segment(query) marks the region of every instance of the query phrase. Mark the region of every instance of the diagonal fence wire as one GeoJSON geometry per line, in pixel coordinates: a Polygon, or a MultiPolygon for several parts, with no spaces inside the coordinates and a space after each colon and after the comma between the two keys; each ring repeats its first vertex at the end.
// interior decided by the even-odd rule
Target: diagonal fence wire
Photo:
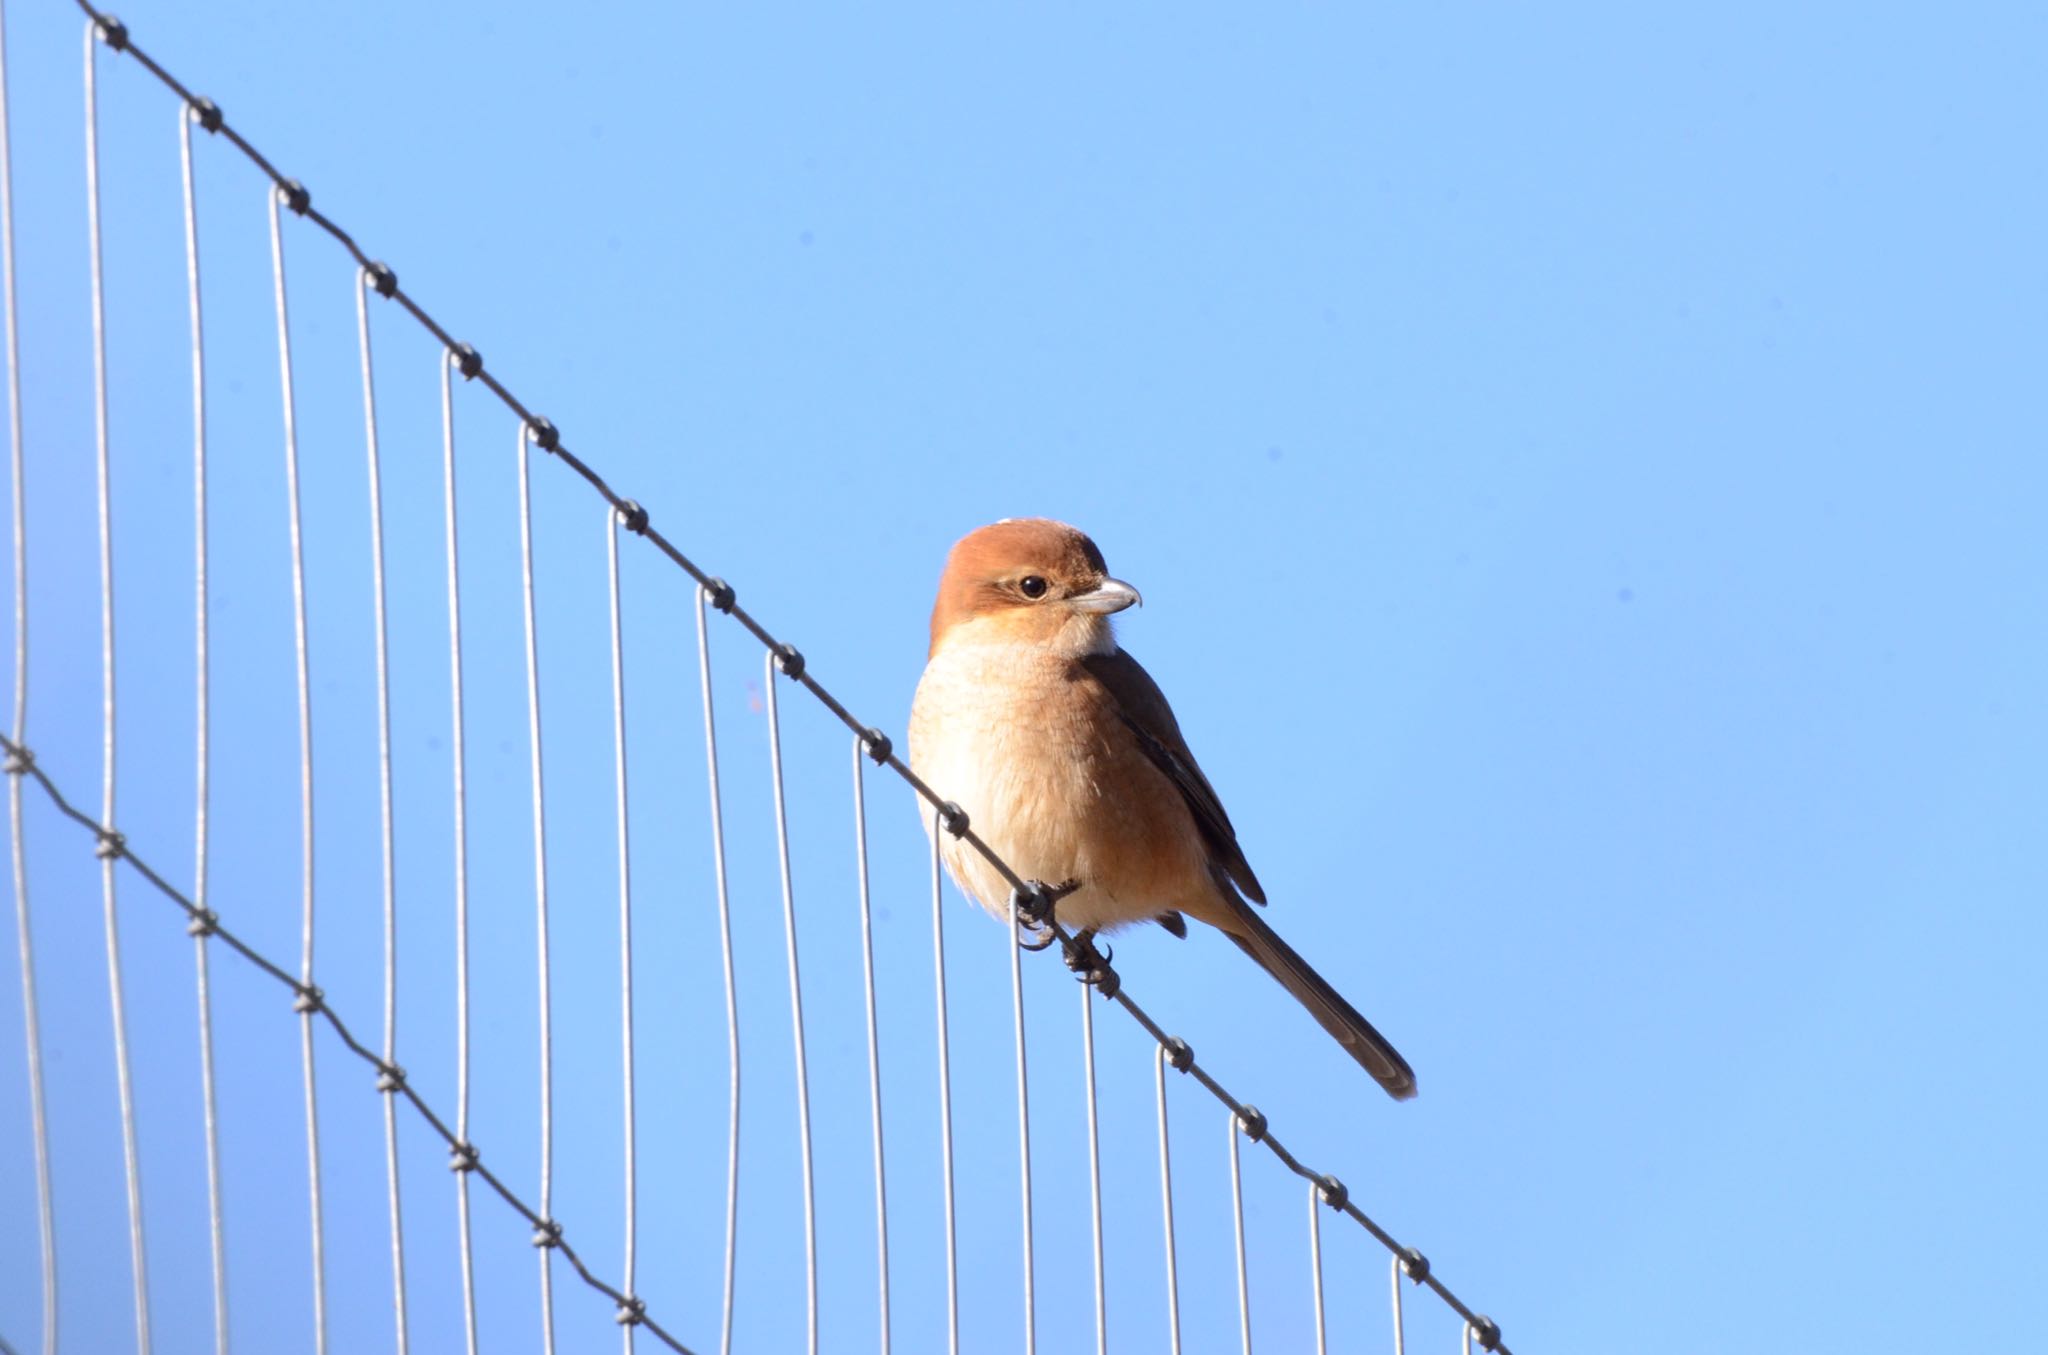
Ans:
{"type": "MultiPolygon", "coordinates": [[[[1125,990],[1104,956],[1053,918],[1048,890],[1013,871],[973,829],[963,811],[943,798],[892,751],[888,737],[861,722],[810,672],[800,652],[778,639],[741,605],[732,587],[701,569],[649,522],[645,510],[616,492],[598,472],[567,448],[556,426],[529,408],[400,286],[394,271],[368,257],[348,233],[312,205],[309,191],[283,174],[222,117],[217,106],[201,98],[132,42],[126,27],[85,0],[76,1],[90,20],[87,37],[131,57],[180,98],[205,129],[226,139],[271,180],[277,200],[342,245],[380,296],[397,303],[479,382],[516,415],[531,442],[570,468],[603,498],[629,532],[642,537],[698,585],[701,601],[726,614],[769,650],[775,665],[863,740],[871,758],[893,771],[932,809],[941,829],[978,852],[1017,893],[1017,916],[1049,941],[1058,941],[1070,967],[1107,1000],[1116,1002],[1157,1043],[1164,1063],[1191,1077],[1234,1115],[1247,1138],[1264,1146],[1285,1168],[1313,1185],[1319,1202],[1349,1218],[1389,1250],[1403,1275],[1436,1294],[1463,1322],[1464,1339],[1487,1351],[1507,1352],[1496,1323],[1473,1310],[1436,1276],[1421,1253],[1403,1245],[1351,1201],[1341,1182],[1302,1163],[1272,1132],[1263,1115],[1234,1096],[1196,1062],[1187,1044],[1167,1034],[1125,990]]],[[[591,1274],[549,1218],[531,1208],[475,1159],[475,1149],[449,1130],[390,1063],[359,1043],[306,977],[298,980],[210,920],[213,935],[294,991],[304,1016],[322,1015],[353,1053],[378,1069],[389,1090],[405,1097],[458,1154],[469,1154],[472,1170],[564,1255],[584,1282],[611,1298],[625,1318],[678,1351],[685,1349],[647,1314],[639,1301],[591,1274]]],[[[115,859],[124,859],[198,923],[211,916],[130,853],[113,828],[110,804],[103,824],[73,808],[17,739],[1,736],[14,774],[33,776],[63,812],[93,832],[110,882],[115,859]]],[[[728,1228],[725,1341],[731,1342],[731,1233],[728,1228]]],[[[132,1214],[138,1292],[142,1291],[139,1202],[132,1214]]],[[[1097,1344],[1103,1340],[1102,1283],[1097,1241],[1097,1344]]],[[[949,1335],[957,1348],[957,1305],[949,1272],[949,1335]]],[[[109,581],[102,604],[110,619],[110,561],[103,561],[109,581]]],[[[138,1323],[146,1325],[146,1302],[138,1299],[138,1323]]],[[[317,1157],[311,1173],[317,1193],[317,1157]]]]}
{"type": "MultiPolygon", "coordinates": [[[[192,900],[131,850],[118,832],[103,828],[93,816],[76,807],[35,760],[29,748],[0,734],[0,753],[6,754],[8,773],[36,781],[57,812],[93,835],[96,849],[111,861],[124,862],[150,886],[181,909],[190,923],[207,926],[211,935],[269,977],[293,992],[297,1003],[307,1004],[310,1014],[324,1020],[349,1052],[378,1072],[380,1086],[404,1098],[456,1156],[469,1155],[469,1170],[537,1231],[543,1228],[543,1218],[481,1161],[473,1146],[464,1144],[446,1122],[407,1081],[403,1069],[387,1062],[358,1038],[317,988],[304,984],[284,968],[252,947],[214,913],[203,913],[192,900]]],[[[553,1225],[552,1248],[559,1250],[585,1284],[612,1300],[622,1314],[633,1310],[625,1294],[592,1273],[557,1225],[553,1225]]],[[[691,1355],[690,1349],[642,1311],[633,1321],[680,1355],[691,1355]]]]}

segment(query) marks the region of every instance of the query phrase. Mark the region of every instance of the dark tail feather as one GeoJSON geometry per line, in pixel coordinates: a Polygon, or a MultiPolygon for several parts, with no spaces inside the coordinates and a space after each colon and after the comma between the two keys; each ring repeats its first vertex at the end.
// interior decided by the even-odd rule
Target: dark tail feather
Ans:
{"type": "Polygon", "coordinates": [[[1240,908],[1236,919],[1244,931],[1230,934],[1232,940],[1286,988],[1316,1019],[1395,1099],[1409,1099],[1417,1093],[1414,1073],[1395,1048],[1300,956],[1249,908],[1240,908]]]}

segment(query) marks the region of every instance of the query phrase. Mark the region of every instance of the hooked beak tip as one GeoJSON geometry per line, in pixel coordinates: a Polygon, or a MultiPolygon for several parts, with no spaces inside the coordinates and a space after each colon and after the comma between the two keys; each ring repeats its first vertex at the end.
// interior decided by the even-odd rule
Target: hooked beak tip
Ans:
{"type": "Polygon", "coordinates": [[[1139,591],[1122,580],[1106,579],[1094,589],[1070,599],[1071,605],[1082,611],[1099,614],[1112,614],[1143,603],[1139,591]]]}

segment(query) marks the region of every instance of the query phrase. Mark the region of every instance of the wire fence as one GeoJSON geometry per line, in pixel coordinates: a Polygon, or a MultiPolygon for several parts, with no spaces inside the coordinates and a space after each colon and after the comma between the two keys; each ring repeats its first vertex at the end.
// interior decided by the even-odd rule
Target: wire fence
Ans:
{"type": "MultiPolygon", "coordinates": [[[[570,447],[221,114],[134,43],[125,26],[81,0],[97,489],[101,795],[96,814],[32,752],[27,730],[29,527],[14,256],[13,168],[0,32],[0,255],[4,260],[13,503],[15,676],[11,733],[4,735],[45,1353],[57,1351],[61,1288],[24,790],[32,782],[98,856],[110,1025],[119,1093],[129,1277],[137,1349],[147,1351],[152,1331],[140,1131],[119,926],[125,871],[179,910],[194,941],[209,1264],[214,1346],[229,1350],[229,1291],[210,967],[219,946],[290,991],[297,1015],[314,1350],[328,1347],[330,1299],[320,1091],[325,1030],[371,1071],[381,1098],[393,1342],[402,1353],[410,1340],[402,1101],[445,1147],[455,1186],[462,1330],[469,1351],[483,1346],[471,1209],[477,1181],[522,1220],[537,1251],[538,1334],[543,1351],[556,1349],[556,1260],[611,1304],[627,1351],[641,1334],[674,1351],[733,1349],[737,1303],[742,1155],[741,1015],[714,697],[712,612],[737,624],[765,650],[762,687],[790,1025],[801,1217],[804,1341],[815,1352],[823,1341],[820,1246],[845,1246],[846,1233],[822,1228],[779,691],[785,681],[804,690],[850,732],[868,1154],[872,1164],[876,1322],[883,1351],[904,1294],[891,1289],[891,1193],[884,1138],[884,1039],[878,998],[867,810],[869,766],[886,769],[911,788],[930,815],[935,1065],[948,1350],[963,1348],[958,1193],[940,833],[966,841],[1011,885],[1011,934],[1006,939],[1016,1107],[1021,1345],[1036,1350],[1041,1287],[1033,1185],[1032,1103],[1024,951],[1056,947],[1080,981],[1093,1343],[1107,1352],[1112,1284],[1106,1251],[1095,1015],[1097,1002],[1121,1008],[1151,1041],[1166,1302],[1163,1327],[1171,1350],[1183,1344],[1169,1072],[1192,1079],[1225,1114],[1237,1344],[1253,1348],[1252,1302],[1241,1148],[1258,1146],[1308,1187],[1307,1254],[1317,1350],[1326,1346],[1322,1219],[1325,1211],[1354,1223],[1388,1253],[1393,1347],[1405,1346],[1403,1285],[1428,1289],[1456,1317],[1462,1347],[1506,1352],[1499,1328],[1356,1204],[1338,1177],[1302,1163],[1260,1111],[1226,1087],[1135,1000],[1108,956],[1054,919],[1043,884],[1019,877],[984,842],[959,809],[909,769],[886,734],[854,716],[787,644],[570,447]],[[195,511],[195,866],[186,889],[152,863],[159,843],[131,844],[117,826],[115,439],[110,418],[98,88],[109,53],[137,63],[177,98],[191,376],[191,489],[195,511]],[[227,142],[265,179],[287,494],[296,704],[296,966],[262,950],[216,908],[210,891],[211,704],[206,330],[201,315],[201,232],[192,133],[227,142]],[[658,1313],[641,1291],[641,1187],[636,1174],[650,1150],[637,1140],[632,752],[621,537],[640,541],[690,580],[717,922],[706,930],[723,978],[725,1102],[715,1117],[723,1147],[724,1198],[715,1319],[658,1313]],[[556,1214],[556,919],[551,914],[541,645],[535,564],[535,456],[566,467],[602,500],[617,898],[621,1265],[608,1278],[556,1214]],[[307,570],[286,238],[296,218],[345,251],[354,268],[374,608],[376,852],[382,1007],[377,1035],[358,1034],[315,980],[316,907],[361,912],[362,900],[320,900],[316,870],[315,669],[308,619],[307,570]],[[531,818],[538,1160],[531,1193],[486,1162],[472,1132],[471,752],[467,746],[463,555],[458,527],[458,384],[482,385],[513,416],[518,516],[526,800],[531,818]],[[398,818],[377,365],[372,356],[372,299],[396,305],[433,339],[439,361],[442,569],[449,681],[448,794],[455,1005],[454,1104],[432,1104],[400,1064],[398,818]]],[[[105,1256],[86,1284],[102,1291],[116,1263],[105,1256]]]]}

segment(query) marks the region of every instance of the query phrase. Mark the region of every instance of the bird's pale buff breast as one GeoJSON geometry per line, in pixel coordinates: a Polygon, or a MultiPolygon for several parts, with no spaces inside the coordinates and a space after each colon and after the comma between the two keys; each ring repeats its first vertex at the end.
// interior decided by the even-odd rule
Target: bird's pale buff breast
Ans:
{"type": "MultiPolygon", "coordinates": [[[[909,732],[911,766],[933,789],[965,810],[976,833],[1022,876],[1054,884],[1080,880],[1083,887],[1060,904],[1059,917],[1070,926],[1106,929],[1179,908],[1204,912],[1210,886],[1205,851],[1184,804],[1089,684],[1076,684],[1071,660],[1028,647],[998,644],[946,646],[933,656],[916,691],[909,732]]],[[[1007,915],[1009,887],[973,847],[942,833],[941,854],[961,889],[998,916],[1007,915]]]]}

